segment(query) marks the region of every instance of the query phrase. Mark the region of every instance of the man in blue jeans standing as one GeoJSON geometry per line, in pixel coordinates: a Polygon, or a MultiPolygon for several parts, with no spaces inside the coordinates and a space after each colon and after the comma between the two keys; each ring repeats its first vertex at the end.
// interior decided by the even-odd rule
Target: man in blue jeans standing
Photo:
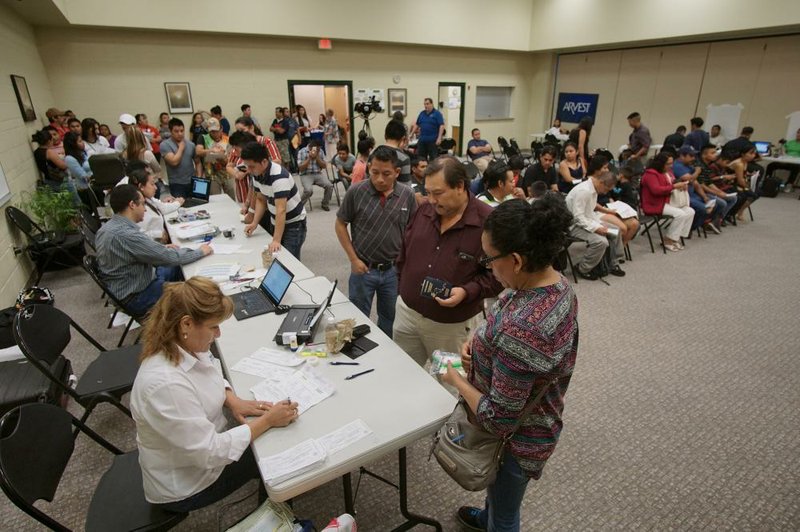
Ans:
{"type": "Polygon", "coordinates": [[[400,163],[395,149],[388,146],[378,146],[368,160],[368,179],[351,186],[347,192],[337,213],[335,230],[340,243],[351,263],[351,273],[349,281],[349,300],[367,316],[371,313],[373,297],[377,293],[378,326],[391,339],[398,291],[398,282],[395,261],[400,251],[405,230],[416,209],[416,198],[411,188],[397,181],[400,171],[400,163]]]}
{"type": "Polygon", "coordinates": [[[442,140],[445,130],[443,114],[434,108],[433,100],[427,97],[424,101],[424,110],[420,112],[416,121],[411,130],[411,135],[418,133],[418,141],[416,151],[417,157],[429,160],[435,159],[438,155],[438,147],[442,140]]]}
{"type": "Polygon", "coordinates": [[[198,249],[181,248],[176,245],[165,245],[146,235],[137,224],[143,220],[146,208],[144,198],[135,185],[125,184],[113,188],[110,197],[110,205],[115,215],[98,231],[96,238],[97,259],[100,272],[112,295],[125,304],[125,310],[137,316],[144,316],[161,296],[164,282],[184,280],[179,266],[190,263],[212,253],[212,248],[205,243],[198,249]]]}
{"type": "Polygon", "coordinates": [[[241,157],[247,168],[250,183],[256,197],[255,213],[252,222],[245,226],[245,235],[250,236],[259,224],[268,209],[270,221],[268,230],[273,237],[268,249],[273,253],[284,247],[300,261],[301,249],[307,235],[306,214],[301,197],[293,177],[286,169],[270,160],[266,146],[258,142],[249,142],[242,147],[241,157]]]}

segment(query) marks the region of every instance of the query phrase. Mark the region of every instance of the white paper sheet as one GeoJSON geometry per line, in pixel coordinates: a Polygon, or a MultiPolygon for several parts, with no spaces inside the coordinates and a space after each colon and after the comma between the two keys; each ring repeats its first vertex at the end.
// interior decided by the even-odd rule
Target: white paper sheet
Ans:
{"type": "Polygon", "coordinates": [[[298,403],[298,411],[300,415],[333,394],[336,388],[330,381],[319,375],[309,366],[304,366],[301,370],[295,372],[287,378],[281,379],[267,379],[252,387],[251,390],[256,400],[275,403],[289,399],[298,403]]]}
{"type": "Polygon", "coordinates": [[[262,458],[259,463],[263,478],[271,485],[279,484],[288,479],[306,472],[324,461],[326,456],[326,452],[323,446],[313,439],[309,439],[278,454],[262,458]]]}
{"type": "Polygon", "coordinates": [[[256,376],[266,379],[281,380],[291,377],[295,370],[273,364],[257,359],[250,357],[242,358],[237,364],[230,368],[231,370],[256,376]]]}
{"type": "Polygon", "coordinates": [[[326,449],[329,455],[346,448],[361,439],[372,433],[372,431],[363,420],[357,419],[324,436],[316,440],[326,449]]]}
{"type": "MultiPolygon", "coordinates": [[[[225,255],[241,253],[249,253],[251,249],[242,249],[242,246],[237,244],[228,244],[212,241],[208,243],[216,255],[225,255]]],[[[195,242],[181,246],[191,249],[197,249],[205,243],[199,242],[195,242]]]]}
{"type": "Polygon", "coordinates": [[[251,357],[274,364],[291,367],[301,365],[305,360],[296,355],[296,354],[289,351],[285,351],[266,347],[262,347],[251,355],[251,357]]]}
{"type": "Polygon", "coordinates": [[[634,218],[638,216],[636,210],[626,203],[621,201],[615,201],[607,204],[607,208],[616,211],[623,219],[634,218]]]}
{"type": "Polygon", "coordinates": [[[210,264],[202,265],[195,271],[194,275],[209,278],[217,282],[221,282],[228,281],[233,276],[237,274],[240,268],[240,265],[235,263],[220,263],[216,264],[210,264]]]}
{"type": "MultiPolygon", "coordinates": [[[[180,239],[185,240],[197,238],[206,235],[215,233],[217,228],[207,221],[203,221],[202,225],[184,227],[188,224],[183,224],[175,230],[176,236],[180,239]]],[[[196,222],[188,222],[189,225],[196,222]]]]}

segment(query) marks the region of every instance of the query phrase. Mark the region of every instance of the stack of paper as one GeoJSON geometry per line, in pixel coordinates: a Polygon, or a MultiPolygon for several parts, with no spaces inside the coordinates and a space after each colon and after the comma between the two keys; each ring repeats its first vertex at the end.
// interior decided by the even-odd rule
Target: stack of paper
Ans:
{"type": "Polygon", "coordinates": [[[216,233],[217,229],[214,225],[206,221],[195,221],[182,224],[176,228],[175,232],[178,238],[185,240],[198,238],[210,234],[212,235],[216,233]]]}
{"type": "Polygon", "coordinates": [[[206,264],[202,265],[195,271],[194,275],[210,278],[216,282],[222,282],[227,281],[238,273],[241,265],[234,263],[220,263],[216,264],[206,264]]]}
{"type": "Polygon", "coordinates": [[[297,366],[305,361],[294,354],[294,353],[287,351],[265,347],[262,347],[251,355],[251,357],[259,360],[273,364],[290,367],[297,366]]]}
{"type": "Polygon", "coordinates": [[[311,470],[324,462],[326,457],[344,449],[371,434],[371,430],[362,419],[357,419],[317,439],[309,439],[281,453],[260,459],[259,464],[263,478],[268,484],[275,485],[311,470]]]}
{"type": "Polygon", "coordinates": [[[607,208],[613,210],[619,214],[622,219],[634,218],[638,216],[636,210],[626,203],[621,201],[615,201],[607,203],[607,208]]]}
{"type": "Polygon", "coordinates": [[[259,462],[262,476],[267,483],[275,485],[295,476],[300,475],[324,462],[326,456],[326,452],[323,446],[313,439],[309,439],[278,454],[263,458],[259,462]]]}
{"type": "Polygon", "coordinates": [[[286,367],[273,364],[251,357],[246,357],[231,367],[231,370],[256,376],[266,379],[281,380],[288,378],[296,371],[286,367]]]}
{"type": "Polygon", "coordinates": [[[295,372],[287,378],[277,379],[269,378],[252,387],[251,390],[256,400],[275,403],[289,399],[298,403],[298,413],[302,414],[310,408],[332,395],[336,388],[330,381],[319,375],[309,366],[304,366],[301,370],[295,372]]]}

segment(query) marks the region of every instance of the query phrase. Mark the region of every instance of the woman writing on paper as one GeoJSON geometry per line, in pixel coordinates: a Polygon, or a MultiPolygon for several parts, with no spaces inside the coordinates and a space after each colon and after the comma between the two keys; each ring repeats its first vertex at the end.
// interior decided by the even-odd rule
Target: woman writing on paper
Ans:
{"type": "Polygon", "coordinates": [[[286,426],[297,417],[297,403],[282,402],[275,405],[239,399],[224,378],[218,361],[209,353],[210,346],[220,335],[219,324],[232,315],[233,305],[214,282],[206,278],[194,277],[184,282],[166,284],[161,298],[153,308],[144,327],[142,361],[131,395],[131,409],[137,429],[137,442],[146,500],[169,511],[187,512],[212,504],[236,490],[249,480],[259,478],[259,470],[249,444],[270,428],[286,426]],[[222,408],[227,407],[241,425],[229,429],[222,408]]]}
{"type": "Polygon", "coordinates": [[[458,510],[457,519],[471,530],[516,531],[520,530],[520,508],[529,479],[539,479],[546,461],[553,452],[561,432],[564,398],[575,363],[578,345],[577,300],[569,282],[551,266],[567,240],[572,218],[561,197],[548,194],[531,204],[517,199],[504,202],[495,208],[485,222],[482,243],[485,256],[480,262],[491,271],[506,290],[462,350],[462,363],[469,376],[465,379],[449,364],[442,381],[455,387],[466,402],[477,426],[498,436],[511,436],[494,483],[488,487],[485,508],[463,506],[458,510]],[[540,401],[520,420],[521,411],[557,376],[558,380],[548,389],[540,401]]]}

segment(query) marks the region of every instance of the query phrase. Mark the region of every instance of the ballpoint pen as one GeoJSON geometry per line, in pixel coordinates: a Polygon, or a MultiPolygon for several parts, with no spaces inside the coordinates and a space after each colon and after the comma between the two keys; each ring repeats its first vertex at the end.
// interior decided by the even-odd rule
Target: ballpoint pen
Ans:
{"type": "Polygon", "coordinates": [[[346,362],[334,361],[329,363],[331,364],[330,365],[336,366],[345,365],[353,365],[351,366],[359,365],[359,363],[357,362],[346,362]]]}
{"type": "Polygon", "coordinates": [[[354,374],[353,374],[345,378],[345,380],[351,380],[359,376],[364,375],[368,373],[370,373],[374,371],[374,369],[370,369],[354,374]]]}

